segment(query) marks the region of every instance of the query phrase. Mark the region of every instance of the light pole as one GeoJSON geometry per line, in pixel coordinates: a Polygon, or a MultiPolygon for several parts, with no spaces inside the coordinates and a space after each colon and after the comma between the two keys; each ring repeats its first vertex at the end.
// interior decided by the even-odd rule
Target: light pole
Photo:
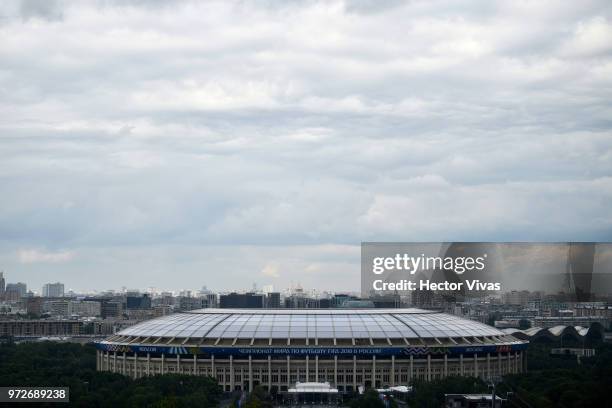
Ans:
{"type": "Polygon", "coordinates": [[[490,379],[490,383],[489,385],[492,389],[492,395],[491,393],[492,400],[491,407],[494,408],[496,407],[495,401],[496,397],[496,383],[500,381],[500,377],[496,376],[492,376],[490,379]]]}

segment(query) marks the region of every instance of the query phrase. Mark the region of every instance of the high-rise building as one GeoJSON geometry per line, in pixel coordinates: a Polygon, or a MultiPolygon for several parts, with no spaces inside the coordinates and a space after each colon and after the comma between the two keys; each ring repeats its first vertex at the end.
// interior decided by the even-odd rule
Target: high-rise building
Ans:
{"type": "Polygon", "coordinates": [[[107,300],[103,300],[101,304],[101,316],[103,319],[110,318],[117,318],[122,316],[123,310],[123,304],[119,301],[107,300]]]}
{"type": "Polygon", "coordinates": [[[215,308],[219,307],[218,302],[218,298],[217,294],[213,293],[208,293],[210,294],[206,294],[206,302],[205,307],[210,308],[215,308]]]}
{"type": "Polygon", "coordinates": [[[267,307],[270,308],[280,308],[281,306],[281,302],[280,293],[278,292],[269,292],[267,295],[267,307]]]}
{"type": "Polygon", "coordinates": [[[151,309],[151,297],[147,294],[128,293],[126,297],[126,309],[151,309]]]}
{"type": "Polygon", "coordinates": [[[243,294],[233,293],[222,295],[221,294],[219,303],[221,308],[263,308],[265,299],[264,294],[249,293],[251,292],[243,294]]]}
{"type": "Polygon", "coordinates": [[[5,291],[5,281],[3,273],[4,272],[0,272],[0,296],[1,298],[5,291]]]}
{"type": "Polygon", "coordinates": [[[199,309],[203,308],[203,304],[205,303],[205,298],[197,297],[191,297],[179,296],[177,300],[177,306],[176,310],[185,311],[199,309]]]}
{"type": "Polygon", "coordinates": [[[593,300],[592,282],[594,277],[595,247],[595,243],[568,243],[568,254],[566,266],[565,288],[575,301],[582,302],[587,302],[593,300]]]}
{"type": "Polygon", "coordinates": [[[40,297],[30,297],[28,298],[27,298],[25,303],[26,311],[27,314],[32,316],[39,317],[43,312],[43,305],[42,298],[40,297]]]}
{"type": "Polygon", "coordinates": [[[63,297],[64,295],[64,284],[59,282],[54,282],[56,283],[48,283],[43,286],[43,297],[63,297]]]}
{"type": "Polygon", "coordinates": [[[76,301],[72,300],[69,306],[69,315],[75,315],[89,317],[95,317],[101,315],[101,303],[96,301],[76,301]]]}
{"type": "Polygon", "coordinates": [[[58,299],[56,300],[48,301],[46,304],[46,310],[54,316],[69,316],[69,311],[70,301],[65,299],[58,299]]]}
{"type": "Polygon", "coordinates": [[[27,286],[25,283],[21,282],[16,282],[18,283],[10,283],[6,284],[5,291],[8,297],[19,299],[26,296],[27,290],[27,286]],[[9,294],[10,291],[10,296],[9,294]]]}

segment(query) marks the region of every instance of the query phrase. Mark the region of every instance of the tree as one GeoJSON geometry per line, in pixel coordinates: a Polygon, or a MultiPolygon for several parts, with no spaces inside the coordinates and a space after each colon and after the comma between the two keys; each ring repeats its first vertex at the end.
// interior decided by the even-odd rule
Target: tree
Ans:
{"type": "Polygon", "coordinates": [[[269,395],[262,386],[256,386],[253,390],[249,395],[244,406],[248,408],[272,408],[273,406],[269,395]]]}
{"type": "Polygon", "coordinates": [[[354,399],[350,403],[350,408],[386,408],[382,400],[381,400],[377,391],[373,389],[368,389],[361,395],[354,399]]]}

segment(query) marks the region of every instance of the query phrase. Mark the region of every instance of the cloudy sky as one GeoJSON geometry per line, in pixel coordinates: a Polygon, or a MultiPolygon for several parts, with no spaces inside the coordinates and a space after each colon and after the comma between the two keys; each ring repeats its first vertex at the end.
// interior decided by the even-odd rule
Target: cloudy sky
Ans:
{"type": "Polygon", "coordinates": [[[0,266],[9,281],[23,281],[37,291],[44,282],[60,280],[74,290],[131,287],[241,289],[270,283],[278,289],[300,281],[304,287],[359,290],[359,245],[361,241],[542,240],[612,240],[612,4],[608,1],[342,1],[243,1],[201,2],[121,1],[69,2],[47,1],[2,1],[0,10],[0,266]]]}

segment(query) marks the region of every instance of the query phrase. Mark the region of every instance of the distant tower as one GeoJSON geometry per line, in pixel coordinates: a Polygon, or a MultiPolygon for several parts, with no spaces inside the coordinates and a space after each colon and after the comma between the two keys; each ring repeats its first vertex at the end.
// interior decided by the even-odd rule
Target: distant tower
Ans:
{"type": "Polygon", "coordinates": [[[5,285],[4,272],[0,272],[0,296],[1,298],[3,294],[4,296],[5,290],[5,285]]]}
{"type": "Polygon", "coordinates": [[[595,253],[595,243],[569,243],[568,248],[568,254],[567,258],[565,280],[564,285],[569,294],[575,297],[573,300],[580,302],[591,301],[591,285],[593,276],[593,272],[595,253]]]}

